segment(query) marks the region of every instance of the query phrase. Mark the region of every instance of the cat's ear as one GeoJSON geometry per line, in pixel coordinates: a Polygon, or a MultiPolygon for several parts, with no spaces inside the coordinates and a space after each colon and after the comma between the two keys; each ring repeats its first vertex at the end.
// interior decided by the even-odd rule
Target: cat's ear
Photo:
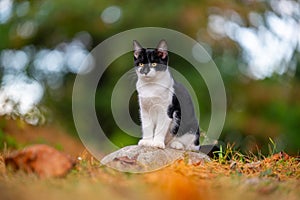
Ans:
{"type": "Polygon", "coordinates": [[[158,54],[162,59],[165,59],[167,57],[168,53],[168,50],[167,43],[164,39],[162,40],[161,40],[157,46],[158,54]]]}
{"type": "Polygon", "coordinates": [[[136,40],[133,40],[134,57],[137,58],[138,58],[138,57],[140,53],[143,48],[136,40]]]}

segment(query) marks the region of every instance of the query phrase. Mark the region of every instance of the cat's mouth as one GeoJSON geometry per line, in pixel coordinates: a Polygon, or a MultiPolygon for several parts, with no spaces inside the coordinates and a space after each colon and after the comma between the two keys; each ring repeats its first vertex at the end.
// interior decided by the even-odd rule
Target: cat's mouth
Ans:
{"type": "Polygon", "coordinates": [[[153,77],[148,74],[142,74],[142,77],[146,79],[149,79],[153,77]]]}

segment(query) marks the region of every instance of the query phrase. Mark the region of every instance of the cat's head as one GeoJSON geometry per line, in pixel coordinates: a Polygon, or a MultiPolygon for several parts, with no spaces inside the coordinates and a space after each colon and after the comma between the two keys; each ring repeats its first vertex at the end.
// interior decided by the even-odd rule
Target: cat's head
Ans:
{"type": "Polygon", "coordinates": [[[141,78],[146,79],[151,79],[157,77],[166,72],[166,71],[168,67],[168,57],[167,44],[165,40],[161,40],[157,46],[156,48],[144,48],[135,40],[133,41],[134,55],[134,66],[136,70],[137,75],[141,78]]]}

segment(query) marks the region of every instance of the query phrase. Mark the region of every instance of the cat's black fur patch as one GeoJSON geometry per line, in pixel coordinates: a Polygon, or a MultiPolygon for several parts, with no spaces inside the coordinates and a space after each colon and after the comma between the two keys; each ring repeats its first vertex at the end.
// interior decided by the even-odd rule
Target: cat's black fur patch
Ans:
{"type": "Polygon", "coordinates": [[[199,144],[199,136],[200,134],[198,121],[195,115],[193,104],[190,96],[188,92],[184,86],[182,84],[175,82],[173,88],[174,86],[174,92],[173,96],[172,101],[168,108],[168,116],[173,119],[174,119],[175,116],[176,124],[171,131],[174,135],[180,136],[187,133],[194,134],[196,135],[196,139],[194,143],[195,145],[199,144]]]}
{"type": "Polygon", "coordinates": [[[209,157],[214,158],[214,157],[217,158],[219,157],[220,148],[219,145],[202,145],[199,150],[200,150],[200,152],[207,154],[209,157]]]}
{"type": "Polygon", "coordinates": [[[151,66],[152,68],[151,63],[157,63],[157,66],[155,66],[156,71],[164,71],[167,69],[168,61],[168,57],[167,55],[164,59],[163,56],[163,54],[157,49],[150,48],[144,49],[146,48],[142,48],[138,53],[138,58],[134,57],[134,65],[135,67],[139,67],[139,63],[143,63],[144,65],[144,66],[141,71],[141,73],[149,73],[151,66]]]}
{"type": "Polygon", "coordinates": [[[179,102],[175,94],[173,94],[172,100],[172,104],[169,105],[167,113],[169,117],[170,118],[176,120],[176,124],[171,131],[172,134],[175,135],[176,135],[179,129],[181,118],[181,111],[179,102]]]}
{"type": "Polygon", "coordinates": [[[199,142],[200,138],[200,132],[199,128],[198,128],[195,134],[196,136],[194,143],[195,146],[199,146],[200,144],[200,140],[199,142]]]}

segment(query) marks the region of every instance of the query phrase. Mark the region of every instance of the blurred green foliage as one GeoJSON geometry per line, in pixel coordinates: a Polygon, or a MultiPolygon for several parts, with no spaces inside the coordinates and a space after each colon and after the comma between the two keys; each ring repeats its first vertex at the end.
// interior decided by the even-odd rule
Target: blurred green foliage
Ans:
{"type": "Polygon", "coordinates": [[[0,119],[0,148],[1,150],[9,148],[18,148],[19,146],[18,142],[11,136],[4,132],[5,122],[3,119],[0,119]]]}
{"type": "MultiPolygon", "coordinates": [[[[186,34],[202,43],[211,52],[212,56],[222,75],[226,89],[228,106],[226,123],[220,141],[235,143],[237,147],[244,151],[255,151],[260,148],[264,152],[268,151],[267,146],[270,136],[278,144],[277,148],[292,153],[298,153],[300,145],[300,100],[300,84],[299,79],[300,75],[299,52],[295,51],[292,58],[296,66],[295,74],[290,75],[286,73],[281,75],[274,75],[263,80],[255,80],[243,73],[245,64],[242,48],[238,43],[225,36],[217,39],[211,35],[208,29],[209,17],[216,12],[225,14],[233,11],[238,13],[240,18],[245,21],[245,27],[251,27],[248,18],[250,12],[260,13],[263,18],[265,12],[272,12],[269,2],[244,0],[240,1],[203,0],[199,1],[194,0],[184,1],[173,0],[159,1],[108,1],[90,0],[86,1],[74,0],[66,0],[62,1],[56,0],[28,1],[29,7],[27,12],[18,13],[26,1],[20,1],[14,0],[12,10],[11,17],[0,25],[0,51],[6,49],[21,49],[27,46],[34,46],[35,52],[44,48],[55,49],[59,44],[69,42],[80,32],[87,32],[93,40],[85,47],[90,50],[109,37],[122,31],[138,27],[149,26],[155,26],[173,29],[186,34]],[[110,24],[106,23],[100,18],[104,9],[113,5],[121,9],[121,17],[115,22],[110,24]],[[24,36],[24,27],[25,22],[30,22],[31,33],[24,36]]],[[[105,72],[99,84],[106,87],[99,87],[96,96],[96,107],[98,118],[105,132],[109,132],[114,143],[120,146],[136,143],[137,139],[127,136],[118,128],[113,119],[110,109],[110,100],[113,87],[121,76],[132,67],[132,54],[126,54],[115,61],[105,72]]],[[[49,121],[53,120],[69,128],[70,132],[76,133],[72,118],[72,86],[76,74],[70,72],[64,73],[63,84],[58,88],[50,88],[45,80],[40,80],[45,88],[44,98],[41,103],[49,108],[49,121]]],[[[184,59],[172,54],[170,58],[170,65],[185,76],[195,90],[199,102],[201,114],[201,129],[207,129],[210,118],[210,98],[205,84],[202,78],[198,76],[184,59]]],[[[134,120],[138,122],[138,114],[136,94],[132,98],[130,107],[134,120]]],[[[25,73],[31,76],[34,62],[34,55],[25,68],[25,73]]],[[[0,131],[0,138],[7,140],[6,136],[0,131]]],[[[4,73],[4,69],[0,67],[0,75],[4,73]]],[[[132,40],[127,43],[131,45],[132,40]]]]}

